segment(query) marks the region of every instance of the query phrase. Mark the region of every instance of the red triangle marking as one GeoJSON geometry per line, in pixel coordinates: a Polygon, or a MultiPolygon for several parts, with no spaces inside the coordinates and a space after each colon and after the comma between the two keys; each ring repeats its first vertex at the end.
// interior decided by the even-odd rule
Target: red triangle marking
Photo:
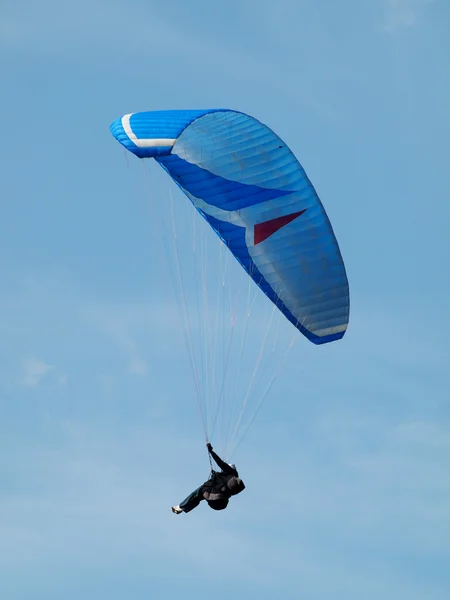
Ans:
{"type": "Polygon", "coordinates": [[[254,227],[254,245],[256,245],[263,241],[269,237],[281,228],[291,222],[306,211],[308,209],[303,209],[303,210],[287,215],[279,217],[260,223],[256,224],[254,227]]]}

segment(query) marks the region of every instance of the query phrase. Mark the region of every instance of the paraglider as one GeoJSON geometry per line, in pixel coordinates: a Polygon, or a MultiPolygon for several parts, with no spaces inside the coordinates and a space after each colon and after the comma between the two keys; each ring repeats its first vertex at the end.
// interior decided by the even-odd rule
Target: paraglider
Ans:
{"type": "MultiPolygon", "coordinates": [[[[139,158],[153,158],[169,175],[247,273],[249,281],[253,281],[270,301],[275,312],[282,315],[313,344],[322,345],[342,339],[346,331],[349,319],[349,288],[343,259],[329,219],[315,189],[291,149],[268,127],[256,119],[239,111],[223,109],[154,111],[128,114],[114,121],[111,126],[112,135],[129,151],[139,158]]],[[[234,315],[231,321],[229,343],[219,336],[228,329],[226,324],[218,328],[219,318],[200,335],[197,353],[192,338],[213,311],[203,311],[197,306],[194,318],[187,328],[189,338],[186,342],[203,423],[205,439],[210,440],[218,419],[224,419],[225,396],[232,397],[230,423],[223,428],[226,448],[235,440],[255,377],[267,336],[263,340],[248,387],[239,394],[242,400],[242,411],[235,410],[236,386],[224,384],[232,371],[234,315]],[[206,349],[217,337],[219,349],[206,349]],[[217,367],[223,368],[219,375],[211,371],[217,367]]],[[[191,281],[190,274],[182,271],[176,253],[180,284],[191,281]]],[[[250,425],[276,376],[275,372],[253,413],[250,425]]],[[[235,353],[238,375],[241,371],[242,348],[235,353]]],[[[202,280],[203,294],[206,298],[206,282],[202,280]]],[[[259,322],[254,329],[266,327],[264,322],[259,322]]],[[[225,302],[214,312],[218,316],[225,302]]],[[[216,274],[220,278],[220,269],[217,265],[216,274]]],[[[268,362],[270,368],[274,362],[271,358],[268,362]]]]}
{"type": "Polygon", "coordinates": [[[206,500],[207,504],[214,510],[225,510],[231,497],[240,493],[245,489],[245,484],[240,478],[237,470],[235,464],[228,464],[224,461],[214,452],[211,444],[207,443],[208,452],[222,471],[216,472],[212,468],[210,478],[190,494],[178,505],[172,507],[172,512],[176,514],[185,513],[189,512],[198,506],[202,500],[206,500]]]}

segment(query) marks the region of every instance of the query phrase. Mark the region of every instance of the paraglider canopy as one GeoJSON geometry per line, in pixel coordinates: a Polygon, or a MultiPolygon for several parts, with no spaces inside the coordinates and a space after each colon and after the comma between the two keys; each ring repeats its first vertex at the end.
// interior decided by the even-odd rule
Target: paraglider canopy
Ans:
{"type": "Polygon", "coordinates": [[[118,141],[139,158],[155,158],[182,190],[227,246],[248,274],[290,322],[315,344],[324,344],[342,338],[347,328],[349,315],[349,289],[343,260],[329,220],[314,188],[294,154],[272,130],[252,117],[238,111],[221,109],[141,112],[126,115],[111,124],[111,131],[118,141]]]}

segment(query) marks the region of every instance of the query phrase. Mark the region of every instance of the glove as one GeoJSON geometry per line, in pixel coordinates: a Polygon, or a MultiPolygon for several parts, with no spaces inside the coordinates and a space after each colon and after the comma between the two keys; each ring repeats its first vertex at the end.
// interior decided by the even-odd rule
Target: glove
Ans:
{"type": "Polygon", "coordinates": [[[206,447],[207,445],[208,452],[210,452],[214,449],[213,448],[210,442],[207,442],[206,447]]]}

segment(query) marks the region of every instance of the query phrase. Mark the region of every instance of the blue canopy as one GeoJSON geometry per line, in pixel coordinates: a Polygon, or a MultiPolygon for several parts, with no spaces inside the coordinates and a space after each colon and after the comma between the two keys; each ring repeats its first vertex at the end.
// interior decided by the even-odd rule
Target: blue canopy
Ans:
{"type": "Polygon", "coordinates": [[[313,186],[302,167],[286,144],[269,128],[249,115],[234,110],[212,109],[144,112],[126,115],[111,124],[111,132],[118,141],[139,158],[153,157],[168,173],[224,242],[249,275],[291,323],[315,344],[322,344],[342,338],[347,328],[349,316],[349,289],[343,260],[329,220],[313,186]]]}

